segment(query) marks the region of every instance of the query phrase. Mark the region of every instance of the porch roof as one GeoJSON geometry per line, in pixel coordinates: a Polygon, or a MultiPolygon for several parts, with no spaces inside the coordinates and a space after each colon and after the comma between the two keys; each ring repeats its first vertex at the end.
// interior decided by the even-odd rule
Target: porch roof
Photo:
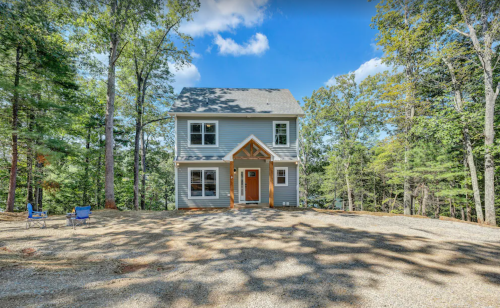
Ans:
{"type": "Polygon", "coordinates": [[[252,141],[260,147],[258,148],[260,148],[266,152],[271,156],[271,160],[276,161],[280,161],[281,159],[282,158],[275,153],[253,134],[249,136],[241,142],[231,151],[222,159],[225,161],[233,161],[233,155],[235,154],[248,144],[251,140],[252,141]]]}

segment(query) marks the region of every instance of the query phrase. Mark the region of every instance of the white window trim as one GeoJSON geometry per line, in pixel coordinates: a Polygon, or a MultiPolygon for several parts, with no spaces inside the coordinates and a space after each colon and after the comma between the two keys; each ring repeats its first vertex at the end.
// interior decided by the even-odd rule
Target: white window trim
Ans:
{"type": "Polygon", "coordinates": [[[187,131],[188,141],[188,147],[218,147],[219,145],[219,121],[215,120],[198,120],[200,121],[194,120],[188,120],[187,127],[188,133],[187,131]],[[204,144],[204,134],[205,134],[204,130],[204,126],[205,124],[209,124],[211,123],[216,124],[216,134],[215,132],[216,138],[216,144],[214,145],[203,145],[205,144],[197,145],[192,145],[191,142],[191,124],[194,123],[201,123],[202,125],[202,133],[201,131],[202,137],[202,141],[204,144]]]}
{"type": "Polygon", "coordinates": [[[219,199],[219,175],[220,177],[219,168],[217,167],[211,167],[201,168],[191,167],[193,168],[188,168],[188,199],[219,199]],[[216,196],[204,196],[205,187],[205,183],[204,172],[208,170],[212,171],[216,171],[216,196]],[[202,196],[191,196],[191,171],[194,171],[192,170],[199,171],[197,170],[203,171],[202,174],[202,196]]]}
{"type": "MultiPolygon", "coordinates": [[[[256,203],[261,203],[261,168],[238,168],[238,196],[239,202],[237,203],[253,203],[258,202],[256,203]],[[248,170],[259,170],[259,200],[257,201],[250,201],[242,200],[241,197],[241,193],[244,188],[245,187],[241,187],[241,178],[240,178],[242,170],[244,173],[248,170]]],[[[245,182],[245,176],[244,179],[244,184],[245,182]]],[[[246,195],[245,193],[245,197],[246,199],[246,195]]]]}
{"type": "Polygon", "coordinates": [[[277,186],[288,186],[288,179],[289,175],[288,171],[288,167],[274,167],[274,185],[277,186]],[[285,170],[285,183],[283,184],[278,184],[277,177],[278,170],[285,170]]]}
{"type": "Polygon", "coordinates": [[[273,147],[289,147],[290,145],[290,139],[289,135],[290,126],[289,121],[273,121],[273,128],[272,126],[273,132],[273,147]],[[287,144],[285,145],[277,145],[275,141],[276,141],[276,137],[275,139],[276,133],[276,128],[275,130],[276,124],[286,124],[286,128],[287,144]]]}

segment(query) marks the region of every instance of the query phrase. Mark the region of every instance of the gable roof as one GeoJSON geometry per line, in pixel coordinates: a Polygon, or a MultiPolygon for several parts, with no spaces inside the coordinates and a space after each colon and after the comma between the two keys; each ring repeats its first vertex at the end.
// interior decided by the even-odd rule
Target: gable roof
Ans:
{"type": "Polygon", "coordinates": [[[253,134],[251,134],[251,135],[241,142],[222,159],[225,161],[232,161],[233,159],[233,155],[244,146],[251,140],[253,140],[258,146],[271,155],[273,161],[274,160],[280,160],[282,159],[253,134]]]}
{"type": "Polygon", "coordinates": [[[201,88],[185,87],[177,98],[169,113],[172,114],[195,113],[202,114],[212,113],[223,114],[238,114],[242,115],[255,114],[263,116],[283,115],[298,116],[303,116],[304,112],[289,90],[287,89],[262,89],[240,88],[201,88]]]}

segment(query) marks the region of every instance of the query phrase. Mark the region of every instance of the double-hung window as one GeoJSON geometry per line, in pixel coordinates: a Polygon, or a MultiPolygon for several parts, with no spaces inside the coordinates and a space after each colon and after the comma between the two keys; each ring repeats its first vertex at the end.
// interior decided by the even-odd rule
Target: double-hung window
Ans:
{"type": "Polygon", "coordinates": [[[276,147],[288,147],[289,145],[289,121],[273,121],[273,146],[276,147]]]}
{"type": "Polygon", "coordinates": [[[218,184],[218,168],[188,168],[188,179],[189,199],[217,199],[219,195],[218,193],[219,189],[218,184]]]}
{"type": "Polygon", "coordinates": [[[189,146],[210,146],[214,147],[218,146],[218,121],[188,121],[189,140],[188,141],[189,146]]]}
{"type": "Polygon", "coordinates": [[[274,173],[275,182],[275,186],[288,186],[288,167],[275,167],[274,169],[275,175],[274,173]]]}

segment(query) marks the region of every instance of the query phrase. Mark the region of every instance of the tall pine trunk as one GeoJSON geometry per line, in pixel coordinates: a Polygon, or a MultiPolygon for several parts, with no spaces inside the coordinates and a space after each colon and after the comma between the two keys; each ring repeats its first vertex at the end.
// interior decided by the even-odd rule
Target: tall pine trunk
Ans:
{"type": "Polygon", "coordinates": [[[142,111],[138,111],[136,122],[135,136],[134,145],[134,191],[133,202],[135,210],[139,210],[139,174],[140,172],[139,167],[140,141],[142,122],[142,111]]]}
{"type": "Polygon", "coordinates": [[[12,104],[12,131],[11,140],[12,144],[11,161],[11,165],[9,185],[7,202],[6,209],[7,212],[11,212],[14,210],[15,196],[17,176],[18,152],[18,136],[17,132],[18,126],[19,95],[20,66],[21,54],[21,48],[19,45],[16,50],[16,62],[14,82],[14,92],[12,104]]]}
{"type": "Polygon", "coordinates": [[[100,131],[98,132],[99,136],[99,153],[97,162],[96,181],[96,204],[97,208],[99,208],[101,204],[101,177],[102,157],[102,151],[101,147],[102,143],[102,136],[100,131]]]}
{"type": "Polygon", "coordinates": [[[348,168],[346,168],[345,173],[345,178],[347,190],[348,200],[349,211],[354,211],[353,201],[352,198],[352,194],[349,177],[348,174],[348,168]]]}
{"type": "Polygon", "coordinates": [[[489,18],[489,14],[494,12],[488,12],[489,5],[485,3],[480,4],[481,11],[478,18],[478,22],[471,21],[471,12],[465,8],[460,0],[456,0],[457,5],[469,31],[466,35],[471,41],[478,57],[481,62],[481,66],[483,70],[485,99],[485,116],[484,133],[485,139],[484,143],[485,147],[485,167],[484,176],[485,188],[484,192],[485,218],[486,224],[492,225],[496,225],[495,208],[495,192],[494,188],[495,174],[494,161],[492,152],[492,148],[494,144],[494,124],[495,103],[500,91],[500,84],[494,85],[493,73],[494,68],[493,63],[493,52],[492,48],[496,33],[493,28],[497,27],[499,22],[496,18],[489,18]],[[482,29],[483,38],[479,38],[475,27],[479,25],[482,29]]]}
{"type": "Polygon", "coordinates": [[[89,178],[90,160],[90,149],[91,129],[90,124],[87,129],[86,144],[85,149],[86,147],[85,158],[85,165],[83,194],[82,203],[83,206],[87,206],[90,202],[89,194],[90,186],[89,178]]]}
{"type": "Polygon", "coordinates": [[[35,119],[32,109],[28,109],[28,119],[29,123],[28,126],[28,130],[30,135],[27,139],[27,196],[26,203],[30,203],[33,204],[33,139],[31,135],[33,132],[34,123],[35,119]]]}
{"type": "MultiPolygon", "coordinates": [[[[116,209],[114,190],[114,158],[113,154],[114,150],[114,136],[113,136],[114,120],[115,84],[115,74],[116,68],[115,63],[117,59],[117,50],[119,43],[119,35],[115,32],[110,35],[110,44],[108,69],[107,92],[106,114],[105,123],[105,208],[112,209],[116,209]]],[[[111,16],[116,16],[116,2],[111,0],[111,16]]]]}
{"type": "Polygon", "coordinates": [[[146,187],[146,170],[147,172],[146,165],[146,155],[147,151],[145,141],[144,134],[144,130],[142,130],[140,136],[141,134],[141,145],[142,153],[141,157],[142,167],[142,173],[141,194],[141,210],[145,210],[146,187]]]}
{"type": "Polygon", "coordinates": [[[140,171],[139,166],[141,133],[143,129],[143,122],[144,100],[147,77],[145,81],[142,78],[142,72],[136,74],[137,81],[136,98],[136,125],[135,129],[134,152],[134,191],[133,202],[135,210],[139,210],[139,175],[140,171]]]}
{"type": "Polygon", "coordinates": [[[485,222],[489,225],[496,225],[495,202],[495,192],[494,188],[495,176],[495,169],[492,148],[494,144],[494,126],[495,104],[496,97],[498,96],[499,90],[498,85],[495,93],[493,86],[493,70],[491,66],[491,60],[489,61],[485,61],[484,66],[485,89],[486,97],[485,120],[485,126],[484,130],[485,140],[485,177],[484,175],[485,183],[485,222]]]}
{"type": "Polygon", "coordinates": [[[35,175],[35,200],[34,200],[37,211],[41,210],[43,207],[43,168],[44,164],[43,161],[44,159],[42,154],[38,153],[36,154],[35,175]]]}
{"type": "Polygon", "coordinates": [[[474,160],[472,145],[470,138],[469,128],[464,117],[462,93],[461,86],[459,82],[456,77],[455,69],[452,63],[445,57],[442,59],[447,66],[452,80],[453,89],[455,101],[455,110],[461,114],[461,118],[463,127],[463,141],[466,155],[466,159],[467,163],[470,173],[473,191],[474,201],[477,213],[478,222],[483,223],[484,219],[482,208],[480,193],[476,168],[474,160]]]}

